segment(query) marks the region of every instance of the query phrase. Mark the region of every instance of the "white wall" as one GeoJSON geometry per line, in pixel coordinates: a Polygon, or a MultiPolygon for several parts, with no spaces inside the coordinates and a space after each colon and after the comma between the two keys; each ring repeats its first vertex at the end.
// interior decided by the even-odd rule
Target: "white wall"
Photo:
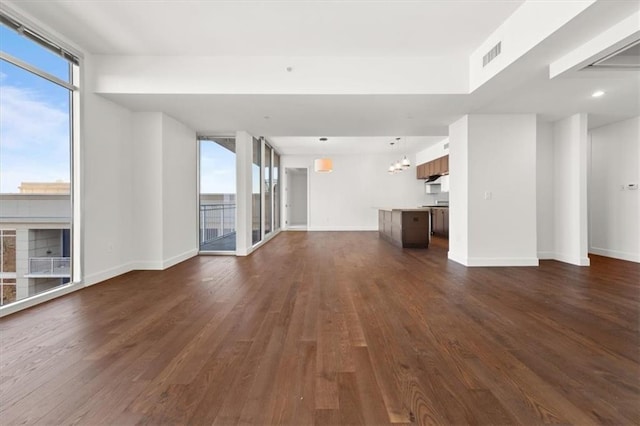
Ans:
{"type": "Polygon", "coordinates": [[[552,123],[538,121],[536,136],[537,141],[536,148],[537,204],[536,210],[537,214],[537,253],[539,259],[552,259],[554,255],[554,162],[554,151],[552,123]]]}
{"type": "Polygon", "coordinates": [[[469,266],[518,266],[537,265],[536,204],[536,117],[532,114],[511,115],[469,115],[450,126],[450,169],[451,181],[450,230],[453,234],[453,243],[450,238],[450,258],[469,266]],[[464,225],[465,215],[460,211],[466,202],[467,237],[458,227],[464,225]],[[457,176],[466,162],[468,175],[457,176]]]}
{"type": "Polygon", "coordinates": [[[197,254],[198,248],[197,173],[197,145],[195,132],[170,116],[163,114],[162,127],[162,187],[163,253],[163,269],[197,254]]]}
{"type": "Polygon", "coordinates": [[[449,161],[450,181],[449,204],[449,258],[461,264],[467,264],[468,252],[468,132],[468,116],[464,116],[449,126],[449,161]]]}
{"type": "Polygon", "coordinates": [[[469,211],[469,266],[514,265],[537,265],[536,200],[536,116],[531,114],[518,115],[469,115],[468,207],[469,211]],[[491,194],[488,200],[486,196],[487,191],[491,194]]]}
{"type": "Polygon", "coordinates": [[[163,254],[163,221],[162,184],[163,180],[162,149],[162,114],[158,112],[139,112],[133,114],[133,136],[130,146],[130,154],[133,158],[131,187],[132,185],[135,197],[127,208],[131,209],[134,217],[133,244],[135,248],[133,261],[135,268],[146,269],[152,269],[157,268],[163,254]]]}
{"type": "Polygon", "coordinates": [[[133,234],[135,251],[132,265],[136,269],[163,269],[197,254],[198,247],[197,234],[197,166],[196,133],[166,114],[157,112],[143,112],[133,114],[133,140],[131,144],[131,154],[134,158],[131,184],[134,189],[134,198],[128,208],[134,212],[134,227],[133,234]]]}
{"type": "Polygon", "coordinates": [[[132,112],[93,93],[93,57],[87,55],[83,63],[83,87],[81,105],[82,128],[81,132],[82,214],[82,257],[84,284],[89,285],[128,271],[133,253],[133,213],[131,206],[133,200],[131,143],[132,139],[132,112]]]}
{"type": "Polygon", "coordinates": [[[441,157],[445,156],[449,154],[449,148],[444,146],[449,143],[449,138],[444,138],[443,140],[435,144],[416,153],[415,156],[416,162],[415,160],[416,165],[425,163],[441,157]]]}
{"type": "Polygon", "coordinates": [[[196,133],[171,117],[159,112],[130,112],[100,97],[87,93],[91,100],[85,103],[84,115],[88,132],[83,139],[84,165],[84,246],[85,284],[92,284],[134,269],[163,269],[197,254],[196,133]]]}
{"type": "Polygon", "coordinates": [[[468,63],[466,55],[434,57],[407,57],[397,56],[390,60],[386,57],[303,57],[280,57],[258,56],[248,57],[192,56],[187,59],[181,56],[123,56],[105,55],[99,57],[100,76],[97,90],[100,93],[244,94],[387,94],[420,93],[425,94],[468,93],[468,63]],[[284,71],[293,64],[293,72],[284,71]]]}
{"type": "Polygon", "coordinates": [[[631,183],[640,183],[640,116],[624,121],[595,129],[590,132],[590,170],[588,195],[589,199],[589,252],[597,254],[631,261],[640,262],[640,213],[639,206],[640,190],[630,190],[625,186],[631,183]]]}
{"type": "MultiPolygon", "coordinates": [[[[282,160],[282,168],[301,167],[309,168],[309,217],[308,230],[378,230],[378,214],[377,207],[415,207],[419,205],[424,184],[416,179],[415,162],[411,168],[397,175],[389,175],[387,171],[390,163],[397,158],[386,155],[358,155],[332,156],[334,169],[332,173],[317,173],[313,171],[314,156],[291,156],[283,155],[282,160]]],[[[283,205],[284,217],[288,217],[283,205]]]]}
{"type": "Polygon", "coordinates": [[[576,114],[553,123],[554,155],[554,196],[553,200],[554,208],[554,259],[578,265],[589,266],[589,260],[587,254],[587,150],[587,114],[576,114]]]}

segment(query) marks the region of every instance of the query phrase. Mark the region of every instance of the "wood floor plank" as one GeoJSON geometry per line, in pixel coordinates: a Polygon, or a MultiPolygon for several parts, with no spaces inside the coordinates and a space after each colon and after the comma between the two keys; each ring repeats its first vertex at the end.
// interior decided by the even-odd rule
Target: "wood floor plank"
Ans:
{"type": "Polygon", "coordinates": [[[543,260],[538,268],[466,268],[447,259],[447,241],[434,238],[428,250],[400,249],[378,238],[375,232],[284,232],[247,257],[198,256],[164,271],[134,271],[0,320],[0,421],[3,425],[24,424],[130,425],[137,424],[249,425],[432,424],[441,425],[640,424],[640,265],[592,255],[590,268],[543,260]]]}

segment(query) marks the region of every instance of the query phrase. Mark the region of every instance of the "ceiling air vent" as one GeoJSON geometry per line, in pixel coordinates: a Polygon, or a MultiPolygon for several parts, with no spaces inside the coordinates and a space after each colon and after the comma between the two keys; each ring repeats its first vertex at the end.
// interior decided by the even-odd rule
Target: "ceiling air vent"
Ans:
{"type": "Polygon", "coordinates": [[[488,53],[483,56],[483,67],[484,67],[496,58],[501,52],[501,42],[499,42],[491,49],[490,49],[488,53]]]}

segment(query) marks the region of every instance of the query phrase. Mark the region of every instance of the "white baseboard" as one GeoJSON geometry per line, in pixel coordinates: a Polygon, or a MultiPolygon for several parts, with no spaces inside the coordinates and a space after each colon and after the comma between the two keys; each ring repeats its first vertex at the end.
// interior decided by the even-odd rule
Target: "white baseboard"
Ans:
{"type": "Polygon", "coordinates": [[[632,253],[615,250],[605,249],[601,248],[591,247],[589,251],[591,253],[602,256],[609,257],[632,262],[640,263],[640,254],[636,253],[632,253]]]}
{"type": "Polygon", "coordinates": [[[450,251],[448,253],[448,259],[456,262],[468,267],[512,267],[535,266],[539,266],[538,258],[492,258],[470,257],[460,256],[450,251]]]}
{"type": "Polygon", "coordinates": [[[554,260],[579,266],[590,266],[590,261],[588,257],[578,257],[567,255],[560,253],[554,253],[553,260],[554,260]]]}
{"type": "Polygon", "coordinates": [[[242,249],[237,249],[235,255],[238,256],[247,256],[253,252],[253,250],[250,246],[250,248],[242,249]]]}
{"type": "Polygon", "coordinates": [[[198,250],[199,249],[195,248],[161,261],[156,260],[150,261],[143,261],[139,260],[131,263],[131,270],[163,270],[175,265],[192,257],[198,255],[198,250]]]}
{"type": "Polygon", "coordinates": [[[540,260],[553,260],[554,258],[554,253],[550,251],[540,251],[537,253],[539,261],[540,260]]]}
{"type": "Polygon", "coordinates": [[[163,268],[163,262],[161,261],[136,261],[131,263],[132,265],[132,270],[162,270],[163,268]]]}
{"type": "Polygon", "coordinates": [[[106,280],[131,271],[135,269],[139,269],[137,262],[131,262],[124,264],[91,274],[85,276],[83,282],[84,286],[90,286],[106,280]]]}
{"type": "Polygon", "coordinates": [[[494,258],[472,257],[468,257],[467,260],[467,266],[472,267],[513,267],[534,266],[538,266],[539,262],[537,257],[527,258],[494,258]]]}
{"type": "Polygon", "coordinates": [[[198,253],[198,249],[194,248],[172,257],[168,259],[165,259],[162,263],[162,269],[166,269],[179,263],[196,256],[198,253]]]}
{"type": "Polygon", "coordinates": [[[449,250],[447,255],[449,260],[451,260],[464,266],[468,266],[467,264],[468,260],[465,256],[461,256],[449,250]]]}

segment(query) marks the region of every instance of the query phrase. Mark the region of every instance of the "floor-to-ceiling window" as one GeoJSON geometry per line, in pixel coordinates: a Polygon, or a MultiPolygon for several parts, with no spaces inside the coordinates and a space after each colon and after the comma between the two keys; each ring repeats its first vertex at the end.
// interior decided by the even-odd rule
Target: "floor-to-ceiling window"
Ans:
{"type": "Polygon", "coordinates": [[[228,252],[236,250],[236,143],[234,138],[224,137],[210,137],[200,136],[199,141],[200,170],[199,185],[200,190],[199,199],[199,243],[201,252],[228,252]]]}
{"type": "Polygon", "coordinates": [[[265,155],[264,178],[265,189],[264,206],[265,213],[264,218],[264,223],[265,235],[269,234],[272,230],[273,204],[272,174],[272,156],[273,150],[269,145],[265,144],[265,155]]]}
{"type": "Polygon", "coordinates": [[[79,59],[64,49],[50,42],[42,35],[7,16],[0,15],[0,233],[1,238],[0,304],[8,304],[69,283],[72,278],[71,257],[72,201],[72,172],[75,120],[74,113],[78,108],[79,59]]]}
{"type": "Polygon", "coordinates": [[[253,137],[252,156],[252,244],[256,244],[262,240],[262,221],[261,217],[262,213],[262,194],[261,190],[262,170],[262,140],[253,137]]]}

